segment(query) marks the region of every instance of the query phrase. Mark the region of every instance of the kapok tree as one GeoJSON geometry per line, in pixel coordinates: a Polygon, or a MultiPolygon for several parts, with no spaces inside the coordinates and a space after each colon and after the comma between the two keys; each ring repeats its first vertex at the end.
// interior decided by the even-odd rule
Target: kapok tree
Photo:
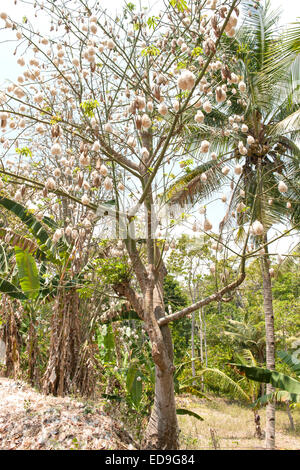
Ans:
{"type": "MultiPolygon", "coordinates": [[[[125,297],[144,323],[151,345],[156,371],[155,399],[143,445],[150,449],[178,449],[178,427],[174,395],[172,338],[168,324],[185,316],[213,301],[219,301],[244,281],[247,239],[234,250],[242,260],[235,280],[217,282],[215,293],[177,312],[166,315],[163,296],[163,281],[167,273],[164,260],[168,243],[157,230],[157,226],[176,227],[176,209],[167,207],[166,213],[171,216],[169,221],[162,217],[160,210],[165,204],[168,185],[179,171],[182,159],[197,153],[198,162],[204,161],[210,151],[210,140],[198,140],[197,129],[220,104],[237,94],[242,101],[247,91],[242,76],[234,75],[234,63],[226,64],[226,55],[218,52],[224,40],[229,41],[235,34],[241,0],[205,1],[170,0],[164,2],[163,10],[154,15],[146,11],[137,12],[134,4],[128,3],[114,19],[102,10],[98,3],[85,0],[32,1],[36,18],[44,18],[50,30],[49,34],[38,32],[36,19],[30,24],[29,12],[20,25],[4,13],[0,14],[6,28],[16,32],[18,64],[25,68],[23,73],[2,92],[0,99],[0,113],[3,147],[1,172],[3,176],[2,187],[7,185],[17,201],[22,199],[24,190],[31,187],[33,209],[41,220],[53,209],[60,220],[60,227],[54,232],[54,242],[66,238],[71,244],[80,237],[83,244],[89,227],[93,226],[94,234],[106,231],[109,216],[113,219],[111,241],[107,256],[118,257],[126,250],[129,261],[125,276],[112,276],[112,286],[119,296],[125,297]],[[79,216],[71,218],[65,224],[67,211],[79,216]]],[[[211,154],[215,164],[208,169],[222,176],[229,173],[222,170],[226,156],[211,154]]],[[[205,211],[202,231],[209,233],[213,227],[205,211]]],[[[209,196],[209,171],[200,180],[206,182],[209,196]]],[[[218,127],[216,122],[215,132],[227,132],[218,127]]],[[[247,133],[241,124],[240,132],[247,137],[247,133]]]]}

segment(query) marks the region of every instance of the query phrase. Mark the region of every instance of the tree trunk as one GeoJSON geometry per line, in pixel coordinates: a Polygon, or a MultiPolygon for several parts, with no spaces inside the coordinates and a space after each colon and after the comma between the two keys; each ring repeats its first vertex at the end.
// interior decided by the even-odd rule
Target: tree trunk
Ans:
{"type": "Polygon", "coordinates": [[[179,445],[178,437],[179,433],[175,402],[174,381],[173,375],[175,368],[173,364],[173,349],[171,333],[168,326],[158,327],[157,320],[164,315],[164,307],[162,283],[159,283],[152,291],[151,286],[147,291],[145,298],[145,317],[147,325],[147,329],[152,345],[152,354],[155,365],[155,394],[154,403],[143,443],[143,448],[153,450],[174,450],[178,449],[179,445]]]}
{"type": "MultiPolygon", "coordinates": [[[[262,269],[263,285],[264,307],[265,320],[266,338],[266,365],[268,369],[275,370],[275,345],[274,322],[274,318],[272,298],[272,290],[271,277],[269,271],[269,264],[267,250],[266,253],[262,258],[262,269]]],[[[268,403],[266,409],[266,448],[272,451],[275,447],[275,403],[273,402],[268,403]]],[[[266,389],[267,394],[273,393],[275,390],[271,384],[267,384],[266,389]]]]}
{"type": "MultiPolygon", "coordinates": [[[[191,344],[192,362],[192,376],[194,377],[196,376],[195,363],[195,359],[194,361],[195,355],[195,312],[193,312],[192,315],[192,325],[191,340],[191,344]]],[[[195,384],[193,381],[193,385],[195,384]]],[[[202,347],[202,344],[201,345],[202,347]]]]}
{"type": "Polygon", "coordinates": [[[143,447],[144,449],[159,450],[176,450],[179,446],[178,438],[179,432],[176,411],[174,389],[173,371],[168,370],[162,371],[156,364],[155,369],[155,398],[149,422],[147,428],[145,441],[143,447]]]}
{"type": "Polygon", "coordinates": [[[254,410],[254,414],[255,428],[255,437],[257,437],[259,439],[263,439],[263,433],[261,429],[260,418],[260,416],[256,410],[254,410]]]}
{"type": "Polygon", "coordinates": [[[18,378],[20,374],[20,338],[17,324],[16,319],[16,310],[17,308],[12,301],[5,296],[2,302],[2,307],[5,313],[5,322],[4,326],[3,339],[5,343],[5,376],[8,377],[18,378]]]}
{"type": "Polygon", "coordinates": [[[208,367],[208,363],[207,346],[207,340],[206,329],[206,325],[205,312],[203,308],[202,311],[204,327],[204,342],[205,360],[205,364],[206,368],[208,367]]]}
{"type": "Polygon", "coordinates": [[[28,366],[28,375],[29,381],[32,386],[40,386],[40,376],[38,366],[38,345],[35,320],[31,318],[28,335],[27,344],[28,366]]]}
{"type": "Polygon", "coordinates": [[[53,308],[53,312],[51,330],[51,338],[49,358],[47,368],[43,378],[43,390],[45,394],[52,394],[56,396],[63,396],[73,389],[73,380],[79,359],[80,341],[79,301],[78,295],[76,291],[70,290],[66,293],[63,289],[58,295],[53,308]]]}
{"type": "MultiPolygon", "coordinates": [[[[200,331],[200,351],[201,367],[204,367],[204,363],[203,346],[203,328],[202,313],[202,309],[200,309],[199,313],[200,331]]],[[[201,379],[201,387],[202,393],[204,390],[204,378],[202,374],[201,379]]]]}
{"type": "Polygon", "coordinates": [[[290,429],[293,431],[295,431],[295,427],[293,417],[290,410],[290,402],[287,402],[286,405],[286,409],[290,424],[290,429]]]}

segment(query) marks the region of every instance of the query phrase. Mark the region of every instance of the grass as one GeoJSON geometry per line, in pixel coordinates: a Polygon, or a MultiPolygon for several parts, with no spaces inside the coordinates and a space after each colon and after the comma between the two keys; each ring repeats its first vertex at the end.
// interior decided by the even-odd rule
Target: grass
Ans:
{"type": "MultiPolygon", "coordinates": [[[[264,448],[264,440],[260,440],[254,437],[255,429],[253,413],[250,407],[234,402],[230,402],[224,399],[212,397],[212,401],[201,400],[188,396],[177,398],[177,406],[189,409],[199,414],[205,421],[201,421],[189,416],[178,416],[179,424],[181,430],[180,439],[181,449],[214,449],[211,434],[211,429],[215,431],[215,440],[220,449],[255,450],[264,448]]],[[[280,450],[300,450],[300,409],[292,410],[295,426],[295,432],[291,431],[289,427],[289,419],[284,407],[280,407],[276,412],[276,448],[280,450]]],[[[265,430],[265,407],[259,411],[261,419],[261,429],[265,430]]]]}

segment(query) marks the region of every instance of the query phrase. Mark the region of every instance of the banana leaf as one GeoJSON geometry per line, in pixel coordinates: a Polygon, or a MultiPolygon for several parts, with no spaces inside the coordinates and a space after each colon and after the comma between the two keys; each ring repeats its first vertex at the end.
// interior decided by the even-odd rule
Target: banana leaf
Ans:
{"type": "Polygon", "coordinates": [[[269,394],[265,394],[261,397],[257,399],[253,405],[255,408],[259,405],[263,406],[273,401],[280,402],[300,403],[300,394],[297,394],[289,393],[283,390],[280,390],[269,394]]]}
{"type": "Polygon", "coordinates": [[[298,359],[292,355],[284,351],[279,351],[278,353],[278,357],[289,366],[292,371],[296,373],[296,375],[300,376],[300,363],[299,359],[298,359]]]}
{"type": "Polygon", "coordinates": [[[20,250],[19,248],[15,247],[16,259],[18,269],[18,273],[21,287],[23,291],[27,298],[32,299],[36,298],[38,296],[40,288],[40,280],[38,270],[34,259],[32,255],[27,251],[20,250]]]}
{"type": "Polygon", "coordinates": [[[42,245],[46,244],[50,248],[51,243],[51,239],[49,236],[48,232],[44,229],[43,225],[39,222],[29,210],[20,204],[14,201],[4,197],[0,197],[0,204],[8,210],[12,212],[30,229],[33,234],[39,241],[42,245]]]}
{"type": "Polygon", "coordinates": [[[201,416],[194,412],[190,410],[179,408],[181,409],[176,409],[176,414],[181,415],[188,415],[193,417],[201,421],[205,421],[204,420],[201,416]]]}
{"type": "Polygon", "coordinates": [[[27,299],[26,295],[15,286],[15,285],[4,279],[0,278],[0,293],[3,293],[8,295],[19,300],[25,300],[27,299]]]}
{"type": "MultiPolygon", "coordinates": [[[[68,251],[69,247],[64,241],[60,240],[58,244],[54,246],[50,235],[44,227],[28,209],[20,204],[16,202],[5,197],[0,197],[0,204],[8,210],[16,215],[28,228],[35,238],[39,243],[39,249],[47,253],[47,258],[53,262],[57,261],[54,255],[54,251],[64,252],[68,251]],[[51,256],[50,251],[52,254],[51,256]]],[[[41,220],[47,225],[53,229],[57,228],[57,226],[53,220],[48,217],[45,217],[41,220]]]]}
{"type": "Polygon", "coordinates": [[[244,374],[248,378],[255,381],[263,383],[268,383],[272,384],[276,388],[286,391],[292,394],[300,395],[300,382],[289,376],[278,372],[263,368],[246,366],[239,364],[229,364],[236,368],[244,374]]]}
{"type": "Polygon", "coordinates": [[[141,374],[139,370],[138,369],[136,364],[132,364],[129,368],[127,373],[126,386],[128,395],[129,394],[130,398],[135,406],[137,406],[140,402],[142,398],[142,382],[140,379],[141,374]]]}

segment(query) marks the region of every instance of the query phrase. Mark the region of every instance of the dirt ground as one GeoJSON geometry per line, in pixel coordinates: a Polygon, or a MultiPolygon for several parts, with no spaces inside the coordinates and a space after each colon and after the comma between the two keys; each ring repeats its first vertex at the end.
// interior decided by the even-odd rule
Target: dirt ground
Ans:
{"type": "Polygon", "coordinates": [[[42,395],[23,382],[0,377],[0,450],[78,450],[83,449],[96,450],[134,449],[134,444],[128,433],[123,430],[122,423],[118,423],[106,414],[100,406],[96,406],[68,397],[61,398],[42,395]]]}
{"type": "MultiPolygon", "coordinates": [[[[193,397],[177,398],[177,406],[193,410],[205,420],[201,421],[189,416],[179,416],[179,422],[181,430],[181,449],[213,449],[214,447],[210,429],[212,429],[217,446],[222,450],[228,449],[237,450],[253,450],[264,449],[264,440],[260,440],[254,437],[255,428],[252,410],[248,407],[219,398],[212,398],[211,401],[197,399],[193,397]]],[[[295,426],[295,431],[291,431],[288,416],[283,405],[276,412],[276,448],[279,450],[300,450],[300,409],[291,410],[295,426]]],[[[259,411],[261,418],[261,427],[263,431],[265,427],[265,407],[259,411]]]]}
{"type": "MultiPolygon", "coordinates": [[[[113,450],[117,449],[126,450],[132,450],[138,447],[128,432],[124,430],[124,424],[108,415],[103,409],[103,405],[67,397],[63,398],[43,395],[39,393],[24,382],[0,377],[0,450],[27,450],[31,449],[50,450],[113,450]]],[[[181,449],[194,449],[201,450],[217,448],[222,449],[251,450],[264,449],[264,442],[254,437],[254,424],[253,413],[250,408],[227,400],[212,397],[211,401],[203,400],[188,396],[176,398],[178,408],[185,408],[195,412],[202,417],[202,422],[191,416],[179,416],[181,449]]],[[[300,450],[300,412],[299,408],[292,411],[296,431],[290,431],[288,415],[283,408],[276,411],[276,448],[282,450],[300,450]]],[[[260,411],[262,430],[265,425],[265,408],[260,411]]]]}

